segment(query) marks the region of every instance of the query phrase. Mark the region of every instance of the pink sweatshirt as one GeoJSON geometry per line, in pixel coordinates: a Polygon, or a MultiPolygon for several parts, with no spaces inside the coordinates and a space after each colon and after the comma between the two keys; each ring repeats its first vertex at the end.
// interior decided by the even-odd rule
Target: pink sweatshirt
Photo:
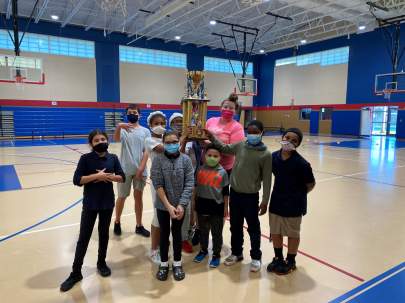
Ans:
{"type": "MultiPolygon", "coordinates": [[[[214,134],[220,140],[226,144],[232,144],[237,143],[244,140],[245,136],[244,134],[244,130],[241,124],[237,121],[233,120],[225,124],[220,123],[220,117],[214,117],[209,119],[208,119],[206,124],[206,128],[214,134]]],[[[235,156],[231,155],[226,155],[222,154],[220,163],[224,168],[226,170],[230,170],[233,166],[235,160],[235,156]]]]}

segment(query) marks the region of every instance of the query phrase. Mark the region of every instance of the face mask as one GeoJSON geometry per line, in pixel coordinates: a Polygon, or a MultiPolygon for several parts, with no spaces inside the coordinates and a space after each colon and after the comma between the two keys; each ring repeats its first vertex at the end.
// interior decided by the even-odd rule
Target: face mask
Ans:
{"type": "Polygon", "coordinates": [[[178,143],[173,143],[171,144],[164,144],[165,151],[169,154],[174,154],[178,152],[179,150],[180,144],[178,143]]]}
{"type": "Polygon", "coordinates": [[[98,145],[93,146],[93,150],[99,153],[102,153],[107,151],[108,147],[108,143],[104,142],[100,143],[96,144],[98,145]]]}
{"type": "Polygon", "coordinates": [[[248,143],[252,145],[256,145],[260,143],[262,139],[262,138],[261,134],[247,134],[247,139],[248,143]]]}
{"type": "Polygon", "coordinates": [[[139,119],[139,115],[133,114],[129,114],[127,115],[127,119],[130,123],[134,123],[138,122],[139,119]]]}
{"type": "Polygon", "coordinates": [[[165,133],[166,129],[163,127],[159,125],[157,126],[156,126],[152,128],[151,129],[152,132],[157,135],[163,135],[165,133]]]}
{"type": "Polygon", "coordinates": [[[215,167],[217,166],[219,162],[219,158],[216,158],[207,156],[205,157],[206,163],[207,165],[211,167],[215,167]]]}
{"type": "Polygon", "coordinates": [[[235,113],[231,110],[224,109],[222,110],[221,111],[221,117],[226,120],[231,120],[233,118],[234,114],[235,113]]]}
{"type": "Polygon", "coordinates": [[[296,148],[291,142],[284,140],[280,142],[282,149],[282,150],[287,152],[294,151],[296,148]]]}

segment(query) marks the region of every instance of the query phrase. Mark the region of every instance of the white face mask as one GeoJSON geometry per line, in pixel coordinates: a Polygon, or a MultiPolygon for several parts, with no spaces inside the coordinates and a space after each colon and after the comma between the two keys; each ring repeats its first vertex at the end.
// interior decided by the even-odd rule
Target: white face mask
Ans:
{"type": "Polygon", "coordinates": [[[157,135],[163,135],[165,133],[166,129],[163,127],[159,125],[157,126],[156,126],[152,128],[151,129],[152,132],[157,135]]]}
{"type": "Polygon", "coordinates": [[[296,150],[296,149],[295,145],[288,141],[284,140],[280,142],[281,146],[283,151],[287,151],[288,152],[296,150]]]}

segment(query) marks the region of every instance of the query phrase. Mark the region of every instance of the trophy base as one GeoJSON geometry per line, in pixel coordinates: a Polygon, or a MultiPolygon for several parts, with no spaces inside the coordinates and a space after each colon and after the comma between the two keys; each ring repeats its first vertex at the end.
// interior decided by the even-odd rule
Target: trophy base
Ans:
{"type": "Polygon", "coordinates": [[[193,140],[206,140],[208,139],[204,131],[204,129],[196,127],[197,126],[192,126],[191,129],[191,133],[188,134],[187,138],[193,140]]]}

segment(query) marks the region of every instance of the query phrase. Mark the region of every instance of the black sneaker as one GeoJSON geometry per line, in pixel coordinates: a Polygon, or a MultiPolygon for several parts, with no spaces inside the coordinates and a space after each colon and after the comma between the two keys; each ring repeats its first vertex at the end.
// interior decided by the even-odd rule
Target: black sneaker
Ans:
{"type": "Polygon", "coordinates": [[[61,292],[65,292],[71,289],[75,284],[83,279],[83,277],[81,273],[76,273],[72,272],[66,280],[61,284],[60,289],[61,292]]]}
{"type": "Polygon", "coordinates": [[[176,281],[180,281],[184,279],[185,277],[185,273],[182,266],[173,266],[173,276],[176,281]]]}
{"type": "Polygon", "coordinates": [[[279,275],[286,275],[290,273],[296,269],[296,264],[295,262],[291,262],[285,261],[282,265],[276,268],[274,272],[279,275]]]}
{"type": "Polygon", "coordinates": [[[146,238],[149,238],[150,236],[150,232],[143,227],[145,226],[136,226],[135,233],[140,235],[146,238]]]}
{"type": "Polygon", "coordinates": [[[98,263],[97,267],[99,274],[103,277],[107,277],[111,275],[111,270],[107,265],[105,262],[104,264],[100,264],[100,266],[98,263]]]}
{"type": "Polygon", "coordinates": [[[196,229],[195,230],[191,241],[193,246],[195,246],[199,244],[200,242],[200,231],[198,228],[196,229]]]}
{"type": "Polygon", "coordinates": [[[159,266],[159,269],[157,273],[156,274],[156,278],[161,281],[166,281],[168,277],[169,269],[169,267],[167,266],[159,266]]]}
{"type": "Polygon", "coordinates": [[[267,269],[268,272],[276,272],[279,267],[284,265],[285,261],[282,259],[274,257],[271,263],[268,264],[267,269]]]}
{"type": "Polygon", "coordinates": [[[120,236],[122,233],[120,222],[116,223],[114,223],[114,234],[118,236],[120,236]]]}

